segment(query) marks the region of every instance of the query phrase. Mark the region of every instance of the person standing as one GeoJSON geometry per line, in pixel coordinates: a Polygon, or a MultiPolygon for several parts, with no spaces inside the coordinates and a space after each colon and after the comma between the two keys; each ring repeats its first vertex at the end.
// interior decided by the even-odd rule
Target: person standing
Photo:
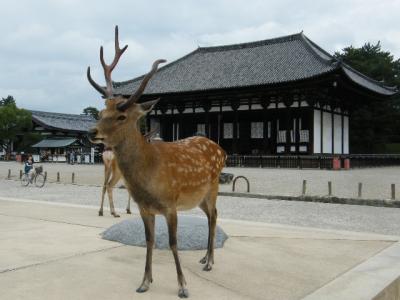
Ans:
{"type": "Polygon", "coordinates": [[[75,158],[75,154],[73,150],[71,150],[70,155],[70,164],[74,164],[75,158]]]}
{"type": "Polygon", "coordinates": [[[24,169],[26,175],[27,173],[30,182],[32,183],[33,175],[34,175],[33,164],[32,156],[29,156],[27,160],[26,159],[24,169]]]}

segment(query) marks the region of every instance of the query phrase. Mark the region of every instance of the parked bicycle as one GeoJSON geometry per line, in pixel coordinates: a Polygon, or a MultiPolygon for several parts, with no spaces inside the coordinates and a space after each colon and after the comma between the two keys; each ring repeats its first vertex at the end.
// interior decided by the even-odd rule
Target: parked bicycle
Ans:
{"type": "Polygon", "coordinates": [[[35,169],[32,175],[31,175],[28,173],[24,173],[22,177],[21,178],[21,185],[24,186],[28,186],[31,182],[31,184],[35,184],[35,186],[40,188],[44,186],[46,179],[46,178],[43,174],[43,167],[41,166],[39,167],[35,167],[35,169]]]}

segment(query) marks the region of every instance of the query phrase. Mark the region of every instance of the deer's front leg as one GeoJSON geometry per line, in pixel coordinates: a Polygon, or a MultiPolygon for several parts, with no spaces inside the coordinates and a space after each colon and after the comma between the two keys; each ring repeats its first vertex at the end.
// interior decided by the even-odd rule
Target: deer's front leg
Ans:
{"type": "Polygon", "coordinates": [[[136,290],[139,294],[145,292],[149,289],[151,281],[153,281],[152,276],[152,256],[154,241],[155,215],[145,213],[140,210],[141,216],[144,224],[146,239],[147,250],[146,257],[146,261],[144,277],[141,286],[136,290]]]}
{"type": "Polygon", "coordinates": [[[176,211],[172,211],[174,212],[169,212],[166,216],[168,226],[169,238],[169,242],[174,258],[176,266],[179,289],[178,296],[181,298],[187,298],[189,297],[189,293],[186,287],[186,283],[181,267],[177,249],[177,240],[176,236],[177,232],[177,215],[176,211]]]}

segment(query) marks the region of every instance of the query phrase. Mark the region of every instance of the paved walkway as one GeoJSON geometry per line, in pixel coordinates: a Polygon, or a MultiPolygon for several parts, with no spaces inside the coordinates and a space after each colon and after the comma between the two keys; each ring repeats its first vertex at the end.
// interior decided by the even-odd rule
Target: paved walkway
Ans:
{"type": "MultiPolygon", "coordinates": [[[[225,218],[301,226],[318,228],[348,230],[363,232],[370,232],[393,235],[400,235],[400,209],[379,207],[334,204],[316,203],[293,201],[271,200],[248,198],[226,197],[218,196],[217,206],[220,217],[225,218]]],[[[53,202],[60,202],[92,206],[98,208],[100,202],[101,188],[94,186],[82,186],[67,184],[46,184],[44,188],[40,189],[33,186],[21,187],[19,181],[9,180],[0,180],[0,196],[48,201],[53,202]]],[[[122,210],[126,207],[128,196],[126,189],[114,189],[114,199],[116,207],[122,210]]],[[[198,209],[187,212],[190,214],[205,215],[198,209]]],[[[108,200],[105,200],[105,215],[108,215],[108,200]]],[[[132,211],[137,211],[136,204],[131,203],[132,211]]]]}
{"type": "MultiPolygon", "coordinates": [[[[218,221],[230,237],[223,248],[216,250],[216,263],[212,272],[203,272],[198,262],[204,251],[181,251],[180,255],[190,294],[190,299],[301,299],[306,296],[312,299],[326,299],[327,295],[333,295],[334,299],[369,299],[376,295],[397,276],[400,270],[400,261],[397,246],[398,237],[277,225],[227,220],[218,221]],[[340,282],[343,273],[351,278],[346,287],[340,282]],[[374,265],[374,273],[368,272],[371,267],[369,261],[381,261],[374,265]],[[337,283],[340,288],[331,288],[337,283]],[[362,268],[357,273],[353,269],[362,268]]],[[[95,210],[89,207],[73,207],[69,205],[26,200],[4,199],[0,201],[0,286],[2,299],[108,299],[177,299],[177,287],[174,262],[170,251],[156,250],[154,254],[153,274],[154,282],[146,294],[136,294],[135,289],[141,281],[144,267],[145,249],[102,240],[98,234],[118,220],[108,216],[98,217],[95,210]]]]}
{"type": "MultiPolygon", "coordinates": [[[[400,167],[387,167],[383,168],[355,169],[347,171],[338,171],[311,169],[272,169],[250,168],[225,168],[223,172],[228,172],[232,173],[236,176],[243,175],[250,179],[251,187],[251,192],[270,195],[280,195],[297,196],[301,194],[303,180],[307,180],[307,195],[312,195],[323,196],[328,194],[328,181],[332,182],[333,195],[335,196],[348,198],[357,197],[358,185],[359,182],[363,183],[363,198],[370,199],[390,199],[391,196],[390,189],[391,184],[396,184],[398,189],[400,189],[400,167]]],[[[61,180],[64,183],[71,183],[72,172],[75,172],[75,179],[78,184],[91,185],[102,185],[104,173],[104,169],[103,165],[70,165],[63,163],[43,163],[44,168],[48,173],[48,178],[50,182],[55,182],[57,177],[57,172],[60,172],[61,180]]],[[[0,162],[0,179],[4,179],[7,175],[8,169],[12,169],[12,174],[16,179],[19,175],[19,171],[23,169],[23,165],[15,162],[0,162]]],[[[237,191],[247,191],[244,182],[238,182],[237,191]]],[[[220,191],[232,191],[232,185],[221,185],[220,191]]]]}

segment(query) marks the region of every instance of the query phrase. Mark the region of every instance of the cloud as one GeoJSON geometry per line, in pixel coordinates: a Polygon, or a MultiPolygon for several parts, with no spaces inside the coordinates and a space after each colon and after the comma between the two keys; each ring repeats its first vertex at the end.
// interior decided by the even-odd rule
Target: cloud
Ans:
{"type": "Polygon", "coordinates": [[[27,108],[54,111],[80,113],[84,107],[91,105],[102,107],[103,103],[97,93],[87,82],[85,73],[88,65],[92,67],[93,76],[101,85],[105,81],[99,61],[99,46],[104,45],[106,61],[111,61],[114,54],[113,43],[114,25],[119,24],[121,45],[128,44],[128,49],[113,74],[114,80],[126,80],[147,72],[155,58],[165,58],[170,62],[201,46],[208,46],[253,41],[304,31],[307,36],[331,53],[349,45],[361,46],[365,42],[381,42],[383,49],[390,51],[398,58],[400,54],[400,22],[398,16],[400,1],[390,0],[379,1],[367,0],[298,1],[286,0],[275,1],[209,0],[134,1],[130,0],[108,1],[48,0],[36,1],[20,0],[3,4],[0,25],[0,96],[14,95],[19,105],[27,108]]]}

